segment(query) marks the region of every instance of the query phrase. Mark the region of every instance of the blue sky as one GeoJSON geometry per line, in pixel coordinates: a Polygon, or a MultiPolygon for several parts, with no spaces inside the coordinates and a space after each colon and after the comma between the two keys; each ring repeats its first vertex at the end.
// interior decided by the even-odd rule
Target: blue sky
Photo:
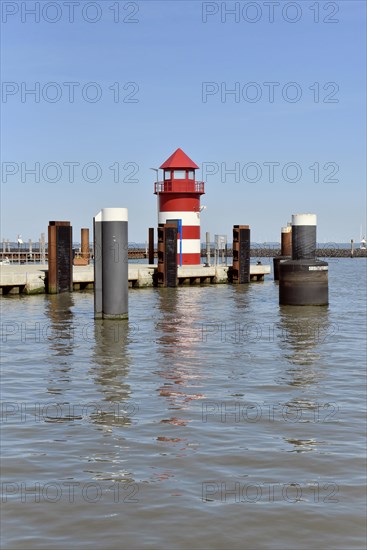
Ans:
{"type": "MultiPolygon", "coordinates": [[[[152,192],[155,175],[149,167],[158,167],[179,146],[203,169],[197,172],[198,179],[206,178],[206,193],[201,202],[208,208],[201,214],[202,241],[206,231],[230,235],[232,224],[250,224],[253,242],[279,241],[281,227],[289,221],[292,213],[309,212],[318,214],[318,241],[344,242],[359,237],[360,223],[365,230],[366,158],[366,68],[366,5],[363,1],[319,2],[319,22],[315,22],[314,2],[280,2],[274,6],[274,23],[270,23],[267,2],[240,2],[160,1],[126,2],[81,0],[75,7],[74,23],[69,21],[69,9],[62,0],[42,13],[46,2],[40,2],[40,22],[23,12],[21,2],[3,2],[2,47],[2,147],[1,238],[16,239],[17,234],[37,241],[41,232],[47,232],[48,220],[71,220],[74,230],[74,240],[78,242],[81,227],[92,227],[92,218],[102,207],[117,206],[129,208],[129,242],[145,242],[148,227],[157,225],[156,199],[152,192]],[[38,103],[33,96],[20,94],[37,83],[41,89],[38,103]],[[39,162],[40,182],[24,171],[39,162]],[[66,82],[74,82],[75,100],[70,103],[66,82]],[[275,82],[273,102],[269,101],[269,86],[265,82],[275,82]],[[236,19],[220,9],[239,9],[236,19]],[[70,181],[70,163],[75,163],[74,181],[70,181]],[[269,163],[274,163],[274,182],[269,176],[269,163]],[[204,83],[211,83],[212,95],[203,95],[207,87],[204,83]],[[101,93],[100,101],[92,102],[95,93],[101,93]],[[299,101],[291,101],[295,93],[302,94],[299,101]],[[60,100],[52,102],[55,93],[61,93],[60,100]],[[224,171],[237,168],[237,176],[224,171]],[[95,17],[101,18],[93,24],[87,20],[95,17]],[[237,88],[237,95],[224,92],[237,88]],[[258,102],[249,101],[258,93],[258,102]],[[119,7],[119,22],[114,18],[119,7]],[[258,16],[258,22],[247,21],[258,16]],[[339,20],[331,24],[323,20],[339,20]]],[[[30,10],[37,2],[26,2],[30,10]]]]}

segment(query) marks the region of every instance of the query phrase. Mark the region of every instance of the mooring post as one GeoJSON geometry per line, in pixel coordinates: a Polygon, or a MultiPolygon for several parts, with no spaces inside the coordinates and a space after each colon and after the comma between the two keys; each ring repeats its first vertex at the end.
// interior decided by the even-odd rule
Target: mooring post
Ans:
{"type": "Polygon", "coordinates": [[[69,221],[50,221],[48,228],[48,294],[54,294],[67,291],[71,292],[73,288],[72,257],[72,228],[69,221]]]}
{"type": "Polygon", "coordinates": [[[128,319],[128,208],[104,208],[94,217],[94,311],[96,319],[128,319]]]}
{"type": "Polygon", "coordinates": [[[103,315],[102,283],[102,210],[93,219],[93,246],[94,268],[94,315],[95,319],[102,319],[103,315]]]}
{"type": "Polygon", "coordinates": [[[354,239],[351,239],[351,258],[355,257],[354,256],[354,239]]]}
{"type": "Polygon", "coordinates": [[[178,274],[177,263],[178,259],[177,248],[177,224],[173,220],[172,223],[159,224],[158,229],[158,259],[157,280],[158,286],[167,287],[176,287],[178,282],[178,274]]]}
{"type": "Polygon", "coordinates": [[[316,235],[317,219],[315,214],[297,214],[292,216],[292,259],[283,262],[279,264],[279,303],[282,305],[328,305],[328,263],[316,259],[316,235]]]}
{"type": "Polygon", "coordinates": [[[292,227],[291,223],[288,223],[287,226],[282,228],[281,233],[281,256],[292,257],[292,227]]]}
{"type": "Polygon", "coordinates": [[[152,265],[153,263],[154,265],[154,228],[149,228],[148,237],[148,264],[152,265]]]}
{"type": "Polygon", "coordinates": [[[281,247],[280,256],[274,257],[273,260],[273,266],[274,280],[277,281],[279,280],[279,264],[283,262],[292,258],[292,230],[291,223],[287,223],[289,224],[285,227],[281,227],[281,247]]]}
{"type": "Polygon", "coordinates": [[[250,283],[250,229],[248,225],[233,225],[233,257],[232,278],[232,282],[236,284],[250,283]]]}
{"type": "Polygon", "coordinates": [[[81,231],[81,257],[85,260],[87,260],[88,265],[89,263],[90,256],[89,247],[89,228],[82,228],[81,231]]]}

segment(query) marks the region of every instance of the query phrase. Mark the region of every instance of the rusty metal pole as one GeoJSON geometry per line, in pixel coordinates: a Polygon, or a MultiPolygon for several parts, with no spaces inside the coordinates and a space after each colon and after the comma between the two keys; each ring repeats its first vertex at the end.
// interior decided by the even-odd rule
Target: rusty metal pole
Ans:
{"type": "Polygon", "coordinates": [[[89,228],[82,228],[81,231],[81,253],[82,259],[87,260],[88,265],[89,263],[90,256],[89,249],[89,228]]]}
{"type": "Polygon", "coordinates": [[[69,221],[50,221],[48,228],[48,293],[53,294],[73,290],[72,255],[72,228],[69,221]]]}
{"type": "Polygon", "coordinates": [[[292,228],[289,224],[287,227],[283,227],[281,231],[281,256],[287,256],[291,257],[292,255],[292,228]]]}
{"type": "Polygon", "coordinates": [[[274,280],[277,281],[279,280],[279,264],[287,260],[291,259],[292,255],[292,227],[290,222],[286,227],[282,227],[281,232],[281,250],[280,256],[273,257],[273,266],[274,280]]]}
{"type": "Polygon", "coordinates": [[[165,286],[170,287],[176,287],[178,282],[177,275],[177,228],[174,224],[166,223],[164,226],[164,231],[165,251],[164,258],[165,280],[165,286]]]}
{"type": "Polygon", "coordinates": [[[233,225],[233,262],[231,279],[234,284],[250,283],[250,229],[249,225],[233,225]]]}
{"type": "Polygon", "coordinates": [[[158,229],[158,257],[157,280],[158,286],[165,287],[176,287],[178,282],[177,273],[177,224],[173,222],[171,223],[159,224],[158,229]]]}
{"type": "Polygon", "coordinates": [[[57,270],[56,249],[57,245],[56,228],[55,222],[49,222],[48,231],[48,294],[57,294],[57,270]]]}
{"type": "Polygon", "coordinates": [[[148,264],[154,264],[154,228],[149,228],[148,243],[148,264]]]}

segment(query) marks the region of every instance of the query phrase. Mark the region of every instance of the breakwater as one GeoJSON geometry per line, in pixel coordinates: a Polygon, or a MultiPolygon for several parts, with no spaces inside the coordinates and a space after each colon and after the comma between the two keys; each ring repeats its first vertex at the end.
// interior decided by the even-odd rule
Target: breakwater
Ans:
{"type": "MultiPolygon", "coordinates": [[[[7,259],[12,263],[29,263],[33,262],[38,263],[41,261],[41,254],[38,249],[34,250],[30,254],[28,250],[19,251],[15,249],[11,249],[7,252],[0,252],[0,261],[7,259]]],[[[316,250],[316,257],[325,258],[351,258],[351,248],[340,248],[336,246],[334,247],[318,247],[316,250]]],[[[250,248],[250,256],[253,258],[270,258],[280,256],[281,252],[280,248],[259,244],[250,248]]],[[[136,247],[128,249],[128,259],[146,259],[148,254],[145,248],[136,247]]],[[[367,249],[362,249],[356,248],[353,252],[353,257],[358,258],[367,258],[367,249]]],[[[232,258],[233,255],[232,248],[227,248],[223,255],[225,257],[232,258]]],[[[201,257],[206,258],[207,254],[205,246],[201,250],[201,257]]],[[[211,258],[214,258],[213,248],[211,250],[211,258]]],[[[93,253],[91,248],[90,256],[93,260],[93,253]]],[[[157,258],[157,250],[155,250],[154,257],[157,258]]],[[[47,260],[48,255],[46,250],[45,259],[47,260]]],[[[219,257],[223,253],[219,251],[219,257]]]]}
{"type": "MultiPolygon", "coordinates": [[[[351,258],[351,250],[346,248],[330,247],[320,248],[320,247],[316,249],[316,257],[333,258],[351,258]]],[[[280,256],[281,252],[280,248],[276,248],[263,246],[259,245],[259,247],[252,247],[250,250],[250,256],[254,258],[257,257],[268,257],[270,258],[280,256]]],[[[353,253],[353,257],[358,257],[363,258],[367,257],[367,249],[354,249],[353,253]]],[[[227,249],[227,256],[232,258],[232,249],[227,249]]],[[[206,252],[202,252],[202,256],[206,256],[206,252]]]]}

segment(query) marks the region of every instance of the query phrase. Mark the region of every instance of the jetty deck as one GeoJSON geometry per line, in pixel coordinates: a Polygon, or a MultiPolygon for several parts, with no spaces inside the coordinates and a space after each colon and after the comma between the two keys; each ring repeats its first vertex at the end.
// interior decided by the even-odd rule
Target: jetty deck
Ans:
{"type": "MultiPolygon", "coordinates": [[[[48,272],[48,265],[0,265],[0,294],[40,294],[46,292],[46,283],[48,272]]],[[[199,266],[188,266],[178,267],[178,285],[215,284],[223,284],[228,283],[228,266],[220,265],[207,267],[202,265],[199,266]]],[[[129,286],[135,288],[151,287],[155,285],[155,274],[157,270],[157,265],[139,264],[129,264],[128,269],[129,286]]],[[[94,274],[93,265],[87,266],[73,266],[73,290],[93,289],[94,281],[94,274]]],[[[260,265],[250,264],[250,281],[264,281],[264,276],[271,273],[270,265],[260,265]]]]}

